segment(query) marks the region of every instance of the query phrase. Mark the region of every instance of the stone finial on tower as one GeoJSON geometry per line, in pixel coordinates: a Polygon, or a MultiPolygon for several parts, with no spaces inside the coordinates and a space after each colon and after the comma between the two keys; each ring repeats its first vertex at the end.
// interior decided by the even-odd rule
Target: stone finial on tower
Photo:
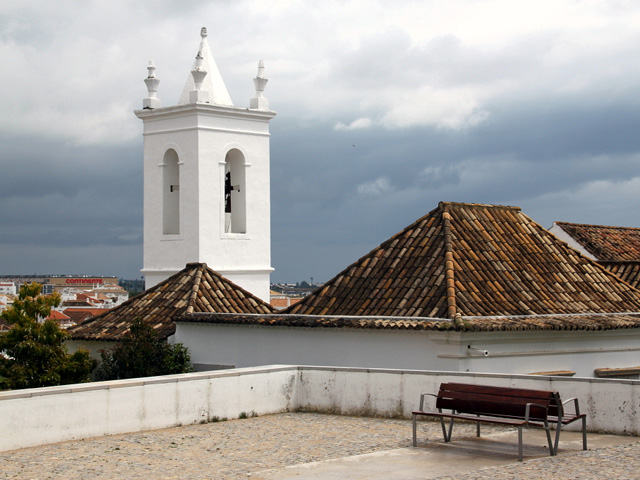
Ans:
{"type": "Polygon", "coordinates": [[[257,76],[253,80],[256,92],[256,97],[251,99],[250,100],[250,109],[265,110],[269,110],[269,104],[268,99],[263,96],[263,93],[267,83],[268,79],[264,77],[264,61],[260,59],[258,66],[257,76]]]}
{"type": "Polygon", "coordinates": [[[161,105],[161,101],[157,97],[157,91],[160,80],[155,77],[155,72],[156,68],[152,59],[147,67],[148,71],[148,77],[144,81],[147,87],[148,91],[148,97],[143,100],[143,109],[150,109],[159,108],[161,105]]]}
{"type": "MultiPolygon", "coordinates": [[[[200,50],[196,56],[195,68],[190,71],[194,82],[194,89],[189,94],[189,99],[190,103],[209,103],[209,92],[201,89],[203,82],[208,72],[203,69],[203,59],[200,50]]],[[[202,28],[201,35],[204,39],[206,36],[206,28],[202,28]]]]}

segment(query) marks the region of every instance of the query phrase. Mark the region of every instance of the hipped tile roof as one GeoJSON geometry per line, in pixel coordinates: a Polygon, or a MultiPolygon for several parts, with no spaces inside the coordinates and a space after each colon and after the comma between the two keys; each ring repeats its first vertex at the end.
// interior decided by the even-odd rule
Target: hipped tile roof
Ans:
{"type": "Polygon", "coordinates": [[[160,338],[167,338],[175,332],[175,324],[172,318],[188,313],[200,312],[251,313],[267,314],[274,312],[271,306],[209,268],[203,263],[191,263],[178,273],[113,309],[69,330],[73,340],[93,340],[116,341],[129,331],[129,326],[136,317],[141,317],[156,330],[160,338]]]}
{"type": "Polygon", "coordinates": [[[555,224],[563,230],[590,253],[596,257],[600,262],[640,262],[640,228],[635,228],[595,225],[582,224],[563,222],[555,222],[555,224]]]}
{"type": "Polygon", "coordinates": [[[525,215],[517,207],[441,202],[438,207],[397,234],[348,267],[319,289],[300,302],[282,312],[295,315],[413,317],[455,318],[456,314],[476,317],[592,313],[640,312],[640,292],[574,250],[525,215]]]}

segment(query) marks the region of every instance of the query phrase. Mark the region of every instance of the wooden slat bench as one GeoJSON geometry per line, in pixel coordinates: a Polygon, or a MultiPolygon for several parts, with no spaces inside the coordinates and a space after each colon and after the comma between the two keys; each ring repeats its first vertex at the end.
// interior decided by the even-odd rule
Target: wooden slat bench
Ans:
{"type": "Polygon", "coordinates": [[[480,437],[480,423],[488,423],[518,427],[518,459],[523,461],[522,432],[525,427],[543,428],[546,432],[550,455],[557,455],[561,428],[577,420],[582,420],[583,449],[587,450],[586,423],[586,415],[580,413],[577,399],[573,398],[562,403],[558,392],[538,390],[452,383],[442,383],[437,394],[421,394],[419,410],[412,412],[413,434],[413,446],[417,446],[417,416],[428,416],[440,418],[445,443],[450,442],[455,418],[477,423],[477,436],[480,437]],[[424,401],[427,396],[436,397],[436,411],[424,411],[424,401]],[[564,411],[564,406],[572,401],[574,413],[568,414],[564,411]],[[550,424],[555,424],[556,432],[554,444],[551,437],[550,424]],[[445,418],[449,419],[449,427],[445,426],[445,418]],[[450,411],[450,413],[443,412],[443,408],[450,411]]]}

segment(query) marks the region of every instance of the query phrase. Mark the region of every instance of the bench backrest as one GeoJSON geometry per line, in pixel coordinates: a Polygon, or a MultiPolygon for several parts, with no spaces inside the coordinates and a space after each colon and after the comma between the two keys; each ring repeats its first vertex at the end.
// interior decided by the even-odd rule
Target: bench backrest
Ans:
{"type": "Polygon", "coordinates": [[[461,413],[500,416],[504,417],[521,418],[525,416],[526,407],[527,403],[538,404],[530,406],[529,419],[544,420],[550,415],[555,415],[548,409],[551,405],[557,412],[557,392],[503,387],[449,383],[442,383],[440,387],[436,404],[436,408],[450,409],[461,413]]]}

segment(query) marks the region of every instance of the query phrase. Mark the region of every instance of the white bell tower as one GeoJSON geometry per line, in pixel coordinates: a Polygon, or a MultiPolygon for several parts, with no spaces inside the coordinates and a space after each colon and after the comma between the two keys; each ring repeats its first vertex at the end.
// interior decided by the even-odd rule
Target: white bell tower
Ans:
{"type": "Polygon", "coordinates": [[[268,302],[272,268],[270,262],[270,178],[269,121],[277,114],[269,110],[268,101],[263,95],[265,84],[263,61],[259,61],[257,78],[253,78],[256,92],[248,109],[234,106],[208,46],[206,28],[201,31],[201,42],[194,64],[177,105],[162,107],[157,95],[158,80],[155,75],[155,65],[150,61],[147,80],[148,97],[143,100],[143,109],[134,112],[143,122],[144,150],[144,249],[143,272],[147,289],[184,268],[187,263],[196,262],[204,263],[238,285],[268,302]]]}

